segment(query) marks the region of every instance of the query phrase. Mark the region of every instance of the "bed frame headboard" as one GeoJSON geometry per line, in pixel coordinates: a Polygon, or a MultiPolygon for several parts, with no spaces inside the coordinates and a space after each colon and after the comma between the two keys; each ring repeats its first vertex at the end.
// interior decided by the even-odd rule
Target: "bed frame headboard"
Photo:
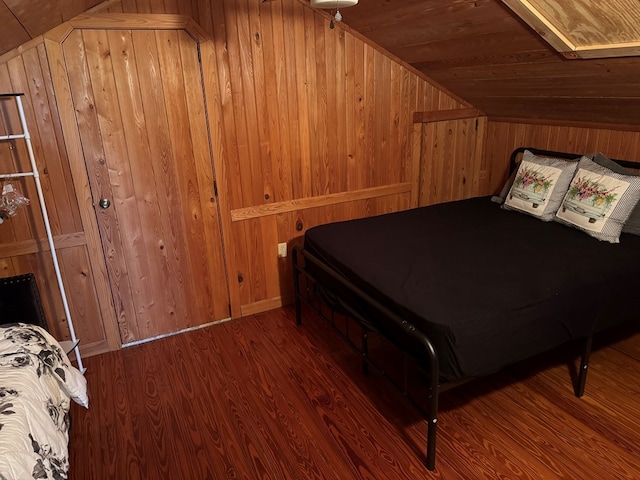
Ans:
{"type": "MultiPolygon", "coordinates": [[[[562,152],[546,150],[530,147],[519,147],[513,151],[510,157],[510,173],[516,170],[519,157],[523,154],[526,149],[537,155],[545,156],[549,156],[567,159],[578,159],[584,155],[593,157],[593,154],[583,154],[566,152],[562,152]]],[[[640,170],[640,163],[627,160],[611,159],[623,167],[636,170],[640,170]]]]}
{"type": "Polygon", "coordinates": [[[26,274],[2,278],[0,280],[0,324],[19,322],[37,325],[48,330],[45,316],[42,307],[41,300],[35,277],[33,273],[26,274]]]}

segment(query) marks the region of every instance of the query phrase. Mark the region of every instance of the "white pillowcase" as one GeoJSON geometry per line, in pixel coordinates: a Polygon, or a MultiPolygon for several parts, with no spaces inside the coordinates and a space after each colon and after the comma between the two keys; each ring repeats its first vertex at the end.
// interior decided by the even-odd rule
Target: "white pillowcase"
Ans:
{"type": "Polygon", "coordinates": [[[516,210],[531,215],[545,221],[551,221],[561,204],[579,162],[550,157],[534,155],[530,150],[525,150],[511,187],[502,206],[506,210],[516,210]]]}

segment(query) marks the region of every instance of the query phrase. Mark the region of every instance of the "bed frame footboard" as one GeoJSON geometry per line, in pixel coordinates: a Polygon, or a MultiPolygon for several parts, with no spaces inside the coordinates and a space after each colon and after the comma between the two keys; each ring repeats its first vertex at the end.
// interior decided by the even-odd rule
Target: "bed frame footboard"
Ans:
{"type": "MultiPolygon", "coordinates": [[[[296,322],[300,326],[302,322],[302,301],[311,305],[311,296],[307,286],[305,292],[301,292],[301,276],[303,275],[315,284],[319,284],[318,279],[304,266],[311,264],[347,290],[382,315],[423,346],[428,360],[428,371],[426,371],[428,379],[428,398],[426,410],[411,398],[408,394],[406,382],[401,386],[389,378],[368,357],[368,335],[372,332],[383,336],[370,324],[359,319],[360,315],[347,304],[340,304],[362,328],[361,348],[359,349],[341,332],[337,328],[332,321],[324,317],[317,307],[312,306],[323,319],[328,320],[332,327],[342,335],[351,347],[359,351],[362,358],[363,373],[367,374],[370,366],[388,380],[425,416],[427,421],[426,466],[429,470],[435,470],[438,404],[439,394],[442,390],[439,381],[439,362],[437,353],[432,343],[426,335],[415,328],[413,324],[403,319],[349,281],[328,267],[315,256],[298,245],[293,248],[292,255],[296,322]]],[[[390,343],[395,344],[389,338],[385,337],[390,343]]],[[[394,345],[401,351],[400,346],[394,345]]]]}
{"type": "MultiPolygon", "coordinates": [[[[473,378],[466,378],[440,385],[439,364],[438,356],[433,344],[428,337],[411,323],[398,315],[328,266],[310,252],[298,244],[292,251],[296,324],[302,325],[302,301],[307,304],[324,320],[355,350],[362,356],[362,372],[367,375],[370,367],[392,384],[427,420],[426,467],[430,470],[435,470],[437,425],[439,394],[473,378]],[[346,333],[340,330],[334,322],[334,306],[325,303],[331,310],[331,317],[327,316],[321,309],[322,299],[319,295],[315,294],[318,286],[327,287],[318,277],[320,272],[352,295],[399,328],[410,337],[419,342],[428,362],[427,367],[421,369],[426,375],[427,379],[428,396],[425,408],[412,398],[408,393],[406,359],[410,356],[415,357],[404,351],[402,347],[382,333],[342,297],[339,307],[351,319],[359,324],[361,329],[360,346],[356,345],[350,336],[347,322],[346,333]],[[369,358],[368,338],[370,333],[377,334],[396,347],[405,359],[404,378],[401,386],[389,377],[384,370],[369,358]],[[302,276],[308,279],[303,286],[301,280],[302,276]],[[310,286],[314,289],[312,293],[310,286]]],[[[584,339],[579,369],[574,380],[574,392],[577,397],[584,396],[589,360],[593,342],[593,335],[584,339]]]]}

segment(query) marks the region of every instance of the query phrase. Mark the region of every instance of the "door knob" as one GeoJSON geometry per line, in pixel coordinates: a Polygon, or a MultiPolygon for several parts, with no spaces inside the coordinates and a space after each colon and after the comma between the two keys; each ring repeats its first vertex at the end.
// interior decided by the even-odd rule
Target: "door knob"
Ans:
{"type": "Polygon", "coordinates": [[[99,205],[102,210],[109,208],[110,204],[110,200],[106,198],[103,198],[99,200],[99,205]]]}

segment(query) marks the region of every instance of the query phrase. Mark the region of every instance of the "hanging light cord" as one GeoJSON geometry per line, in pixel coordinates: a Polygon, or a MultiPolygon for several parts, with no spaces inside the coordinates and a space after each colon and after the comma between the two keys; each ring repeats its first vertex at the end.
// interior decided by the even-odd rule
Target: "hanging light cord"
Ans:
{"type": "Polygon", "coordinates": [[[334,20],[337,22],[341,22],[343,18],[339,10],[339,5],[338,0],[336,0],[336,11],[332,18],[330,22],[330,28],[333,29],[335,28],[334,20]]]}

